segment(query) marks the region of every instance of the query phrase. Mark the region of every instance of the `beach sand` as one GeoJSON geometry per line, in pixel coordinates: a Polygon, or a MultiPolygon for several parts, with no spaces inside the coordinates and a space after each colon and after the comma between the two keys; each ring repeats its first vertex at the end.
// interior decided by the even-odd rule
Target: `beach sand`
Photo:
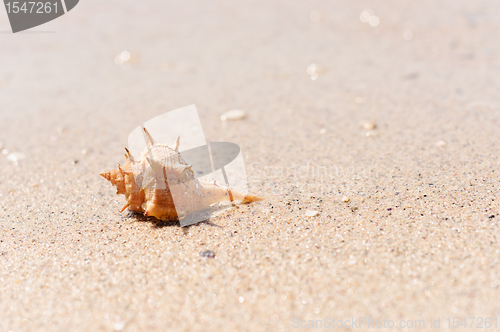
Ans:
{"type": "Polygon", "coordinates": [[[359,325],[366,318],[358,330],[396,330],[401,322],[415,330],[436,330],[436,319],[444,332],[454,318],[477,317],[456,330],[475,330],[480,319],[500,326],[499,164],[500,10],[494,1],[354,1],[270,2],[262,1],[178,3],[86,0],[61,18],[19,34],[11,34],[6,13],[0,10],[0,195],[0,331],[285,331],[309,327],[328,330],[328,322],[359,325]],[[99,173],[123,164],[128,135],[139,124],[165,112],[196,103],[207,141],[230,141],[242,147],[251,193],[268,197],[264,201],[222,210],[205,222],[182,229],[178,223],[164,223],[119,211],[126,200],[99,173]],[[239,121],[220,121],[221,114],[232,109],[244,110],[248,117],[239,121]],[[131,59],[122,63],[115,58],[128,51],[131,59]],[[214,259],[200,255],[205,249],[215,252],[214,259]],[[316,216],[306,216],[307,210],[319,212],[316,216]]]}

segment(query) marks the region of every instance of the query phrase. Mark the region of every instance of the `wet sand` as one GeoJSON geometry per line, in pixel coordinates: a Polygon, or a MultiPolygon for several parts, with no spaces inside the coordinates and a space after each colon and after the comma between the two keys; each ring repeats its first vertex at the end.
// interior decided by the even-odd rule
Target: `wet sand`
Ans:
{"type": "MultiPolygon", "coordinates": [[[[195,1],[189,5],[162,2],[100,1],[86,0],[59,19],[33,29],[37,33],[1,34],[0,60],[0,331],[166,331],[289,331],[296,327],[326,329],[328,322],[371,320],[371,330],[397,330],[373,325],[403,322],[415,330],[436,330],[430,323],[440,319],[440,330],[447,330],[449,318],[477,317],[470,329],[478,328],[478,320],[500,316],[499,144],[499,125],[500,13],[495,2],[373,1],[346,1],[300,3],[253,1],[236,3],[195,1]],[[196,103],[207,140],[234,142],[243,150],[251,193],[268,196],[264,201],[219,211],[206,222],[186,228],[120,212],[125,200],[99,173],[123,163],[128,134],[138,125],[162,113],[196,103]],[[221,114],[232,109],[244,109],[248,116],[241,121],[220,121],[221,114]],[[131,53],[128,62],[115,59],[124,51],[131,53]],[[208,249],[216,255],[212,258],[200,255],[208,249]],[[306,216],[307,211],[318,211],[317,216],[306,216]]],[[[0,31],[10,30],[5,12],[0,9],[0,31]]],[[[370,330],[366,322],[359,330],[370,330]]]]}

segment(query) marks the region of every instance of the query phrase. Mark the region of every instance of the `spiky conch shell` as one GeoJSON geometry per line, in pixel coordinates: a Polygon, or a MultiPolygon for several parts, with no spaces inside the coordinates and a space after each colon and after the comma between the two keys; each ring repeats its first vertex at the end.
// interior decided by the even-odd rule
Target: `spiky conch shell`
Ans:
{"type": "Polygon", "coordinates": [[[191,213],[203,210],[216,203],[225,201],[247,203],[258,201],[263,198],[250,194],[246,195],[233,189],[217,185],[215,181],[212,183],[196,179],[190,165],[185,162],[178,151],[179,143],[179,137],[173,147],[157,143],[145,128],[143,128],[148,146],[140,159],[135,159],[126,147],[126,160],[124,165],[110,171],[99,174],[110,181],[117,189],[117,194],[125,194],[126,202],[120,212],[128,208],[131,211],[140,212],[147,216],[152,216],[162,220],[175,220],[183,217],[191,213]],[[172,190],[175,190],[175,203],[172,197],[172,190]],[[184,192],[179,194],[179,185],[184,192]]]}

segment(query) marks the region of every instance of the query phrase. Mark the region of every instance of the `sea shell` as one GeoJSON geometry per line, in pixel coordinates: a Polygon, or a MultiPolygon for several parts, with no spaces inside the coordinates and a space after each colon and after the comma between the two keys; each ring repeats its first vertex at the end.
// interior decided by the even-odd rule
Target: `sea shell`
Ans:
{"type": "Polygon", "coordinates": [[[110,171],[99,174],[110,181],[117,189],[117,194],[124,194],[127,202],[119,212],[123,212],[127,207],[130,211],[140,212],[147,216],[152,216],[162,220],[172,220],[181,219],[192,213],[204,210],[213,204],[226,201],[248,203],[260,200],[263,198],[249,194],[244,194],[233,189],[218,185],[214,182],[208,182],[196,179],[190,165],[185,162],[178,150],[180,137],[176,141],[173,147],[157,143],[145,128],[143,128],[147,144],[147,148],[139,159],[134,158],[126,147],[126,160],[124,165],[110,171]],[[173,195],[175,195],[175,205],[174,202],[173,195]]]}

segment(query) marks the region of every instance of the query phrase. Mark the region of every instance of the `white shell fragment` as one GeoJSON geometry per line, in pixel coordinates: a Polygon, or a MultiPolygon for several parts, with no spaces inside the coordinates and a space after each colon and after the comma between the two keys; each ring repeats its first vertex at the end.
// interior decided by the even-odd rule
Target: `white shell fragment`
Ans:
{"type": "Polygon", "coordinates": [[[25,154],[19,152],[15,152],[7,155],[7,160],[17,165],[18,161],[22,160],[26,158],[25,154]]]}
{"type": "Polygon", "coordinates": [[[123,69],[126,70],[130,68],[130,64],[132,59],[130,52],[126,51],[122,51],[121,53],[116,56],[115,56],[114,60],[115,64],[119,66],[123,69]]]}
{"type": "Polygon", "coordinates": [[[311,210],[307,210],[305,213],[306,216],[310,217],[314,217],[318,215],[320,213],[317,211],[311,210]]]}
{"type": "Polygon", "coordinates": [[[234,109],[236,110],[231,110],[226,112],[222,115],[221,116],[221,121],[234,121],[241,120],[245,118],[246,118],[246,112],[242,110],[234,109]]]}

